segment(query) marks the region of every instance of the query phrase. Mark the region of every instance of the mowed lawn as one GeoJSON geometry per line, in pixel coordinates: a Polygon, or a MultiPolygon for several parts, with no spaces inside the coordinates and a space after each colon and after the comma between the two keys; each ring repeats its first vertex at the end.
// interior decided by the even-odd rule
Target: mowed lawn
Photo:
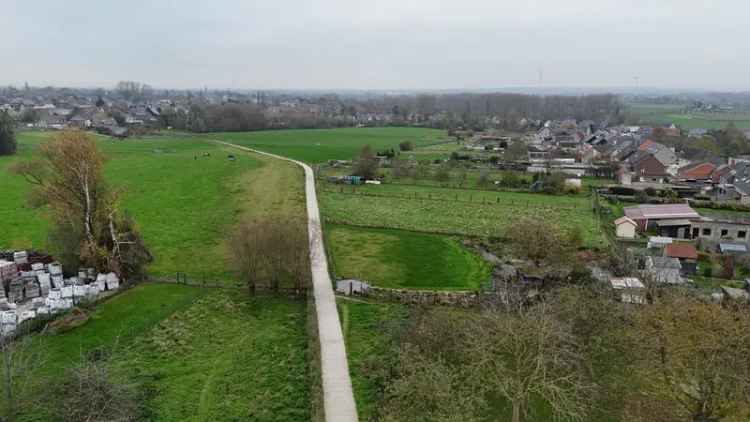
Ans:
{"type": "Polygon", "coordinates": [[[588,247],[600,247],[604,239],[596,223],[589,198],[582,196],[554,196],[541,194],[442,188],[425,186],[391,185],[369,185],[356,187],[321,184],[319,198],[324,216],[328,222],[360,226],[393,228],[425,232],[477,236],[503,236],[505,229],[525,218],[553,223],[565,231],[580,230],[588,247]]]}
{"type": "MultiPolygon", "coordinates": [[[[155,258],[149,270],[152,275],[171,276],[180,271],[194,278],[225,279],[232,277],[225,265],[225,237],[230,228],[245,215],[298,213],[305,208],[301,170],[290,164],[210,143],[204,137],[180,136],[161,136],[117,141],[102,137],[99,146],[108,159],[104,175],[111,186],[122,191],[122,210],[134,218],[155,258]],[[237,158],[233,162],[226,157],[231,154],[237,158]]],[[[20,152],[16,157],[0,158],[0,194],[3,199],[0,203],[0,248],[32,248],[45,249],[49,224],[42,209],[31,209],[26,204],[26,196],[32,187],[20,177],[9,174],[5,169],[15,160],[32,158],[36,147],[50,138],[52,132],[24,132],[19,134],[20,152]]]]}
{"type": "Polygon", "coordinates": [[[335,159],[344,160],[350,160],[357,156],[364,145],[369,145],[375,150],[384,150],[391,149],[398,150],[400,142],[411,141],[417,146],[432,145],[438,141],[448,139],[446,132],[442,130],[419,128],[342,128],[334,129],[287,130],[240,133],[227,133],[206,135],[213,139],[218,139],[311,163],[320,163],[335,159]]]}
{"type": "Polygon", "coordinates": [[[462,246],[457,239],[448,236],[389,229],[374,229],[340,225],[326,225],[327,246],[331,252],[336,277],[360,279],[381,287],[396,288],[454,290],[471,290],[479,288],[480,283],[488,279],[490,270],[488,265],[478,256],[462,246]]]}
{"type": "MultiPolygon", "coordinates": [[[[149,421],[193,421],[220,420],[295,421],[309,420],[309,386],[307,370],[307,344],[305,328],[305,302],[287,299],[264,297],[250,298],[242,291],[209,290],[180,285],[144,284],[120,294],[97,307],[88,323],[64,334],[39,336],[44,365],[38,371],[39,379],[54,380],[63,374],[65,370],[93,350],[103,350],[111,357],[107,361],[117,379],[130,381],[143,393],[149,421]]],[[[37,408],[20,420],[48,420],[47,409],[37,408]]]]}

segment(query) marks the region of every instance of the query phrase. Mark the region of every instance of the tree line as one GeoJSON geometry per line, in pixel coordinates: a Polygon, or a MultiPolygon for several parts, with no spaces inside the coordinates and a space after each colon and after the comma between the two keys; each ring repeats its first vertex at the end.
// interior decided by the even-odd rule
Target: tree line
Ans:
{"type": "Polygon", "coordinates": [[[445,128],[469,127],[479,129],[490,127],[500,127],[510,129],[523,129],[521,121],[558,120],[570,118],[579,120],[608,121],[615,124],[622,120],[622,106],[615,95],[563,96],[553,96],[545,97],[528,95],[499,93],[495,94],[453,94],[386,97],[376,100],[364,100],[346,99],[341,102],[342,108],[338,114],[325,114],[286,110],[276,115],[268,112],[268,108],[250,103],[232,103],[217,105],[193,103],[187,111],[163,110],[161,118],[162,126],[197,132],[232,131],[246,131],[276,128],[330,128],[352,126],[358,113],[379,113],[391,116],[391,120],[367,123],[377,125],[415,125],[445,128]]]}
{"type": "Polygon", "coordinates": [[[566,285],[531,305],[506,304],[478,311],[455,310],[442,308],[414,309],[405,323],[381,328],[392,343],[385,355],[375,355],[367,361],[368,376],[378,381],[378,420],[392,422],[508,420],[513,422],[551,420],[584,421],[606,420],[649,421],[746,421],[750,415],[750,364],[746,356],[750,341],[750,321],[747,305],[711,303],[680,292],[660,290],[650,302],[638,307],[629,307],[612,300],[605,290],[592,285],[566,285]]]}

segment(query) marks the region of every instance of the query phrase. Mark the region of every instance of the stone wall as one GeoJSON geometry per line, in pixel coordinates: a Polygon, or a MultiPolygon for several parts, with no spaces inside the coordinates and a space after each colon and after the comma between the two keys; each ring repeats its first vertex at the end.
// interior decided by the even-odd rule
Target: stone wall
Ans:
{"type": "Polygon", "coordinates": [[[464,291],[446,292],[448,291],[430,291],[382,288],[371,286],[361,292],[362,296],[385,302],[393,302],[412,305],[438,305],[468,308],[478,306],[481,302],[482,295],[478,292],[464,291]]]}

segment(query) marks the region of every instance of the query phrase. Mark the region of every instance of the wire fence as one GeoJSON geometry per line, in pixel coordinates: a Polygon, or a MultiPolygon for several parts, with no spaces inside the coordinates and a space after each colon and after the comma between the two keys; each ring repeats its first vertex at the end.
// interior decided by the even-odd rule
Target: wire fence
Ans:
{"type": "Polygon", "coordinates": [[[272,292],[285,295],[292,295],[296,296],[306,294],[307,290],[307,286],[296,287],[278,286],[269,281],[257,281],[252,289],[249,284],[236,281],[220,280],[209,280],[205,278],[199,279],[192,278],[185,273],[178,272],[173,276],[163,276],[151,277],[143,281],[159,283],[178,284],[209,289],[253,290],[257,292],[272,292]]]}
{"type": "Polygon", "coordinates": [[[323,188],[321,192],[329,193],[378,198],[387,198],[411,200],[421,200],[443,202],[515,207],[545,207],[558,210],[579,210],[588,207],[586,201],[582,201],[578,204],[573,205],[556,203],[552,201],[538,201],[502,198],[501,196],[494,196],[494,197],[479,195],[475,196],[469,195],[467,200],[466,195],[441,195],[439,194],[411,192],[407,194],[366,192],[355,188],[348,188],[340,187],[339,189],[323,188]]]}

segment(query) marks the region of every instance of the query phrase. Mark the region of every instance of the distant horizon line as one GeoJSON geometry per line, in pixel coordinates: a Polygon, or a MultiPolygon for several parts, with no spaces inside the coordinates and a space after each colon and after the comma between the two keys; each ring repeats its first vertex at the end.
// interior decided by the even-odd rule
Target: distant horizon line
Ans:
{"type": "MultiPolygon", "coordinates": [[[[260,88],[256,87],[252,88],[205,87],[183,88],[165,87],[144,82],[139,82],[147,85],[156,91],[168,91],[199,92],[203,91],[214,92],[236,92],[240,93],[259,92],[306,92],[329,93],[408,93],[415,94],[426,93],[455,94],[466,93],[470,94],[477,93],[487,94],[494,93],[507,93],[542,92],[549,93],[571,91],[583,92],[588,91],[603,94],[608,93],[622,95],[647,95],[659,93],[663,95],[696,94],[704,93],[709,94],[750,94],[750,89],[739,89],[735,90],[704,88],[676,88],[649,86],[636,88],[616,85],[608,86],[563,85],[535,86],[522,85],[486,88],[260,88]]],[[[40,89],[48,88],[61,89],[77,89],[114,91],[115,85],[109,86],[62,84],[29,84],[29,88],[40,89]]],[[[26,87],[26,81],[20,84],[6,83],[0,87],[22,90],[26,87]]]]}

